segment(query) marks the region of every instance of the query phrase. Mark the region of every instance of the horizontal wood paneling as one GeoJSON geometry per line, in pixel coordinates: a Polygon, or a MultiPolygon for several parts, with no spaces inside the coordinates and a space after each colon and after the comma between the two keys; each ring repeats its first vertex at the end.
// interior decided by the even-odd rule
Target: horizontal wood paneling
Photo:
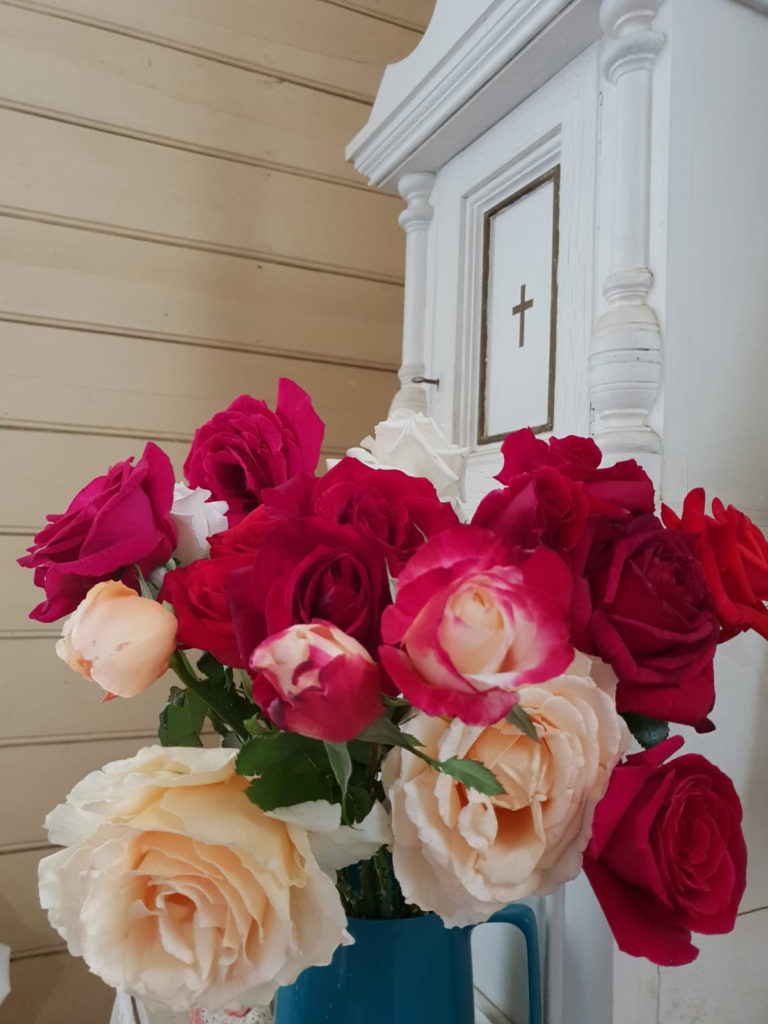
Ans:
{"type": "Polygon", "coordinates": [[[51,945],[60,941],[58,934],[49,925],[46,913],[39,907],[37,880],[37,868],[40,858],[50,851],[29,850],[29,851],[0,854],[0,917],[3,933],[3,942],[11,947],[12,953],[16,955],[51,945]]]}
{"type": "Polygon", "coordinates": [[[435,0],[321,0],[321,2],[345,8],[403,26],[422,33],[429,22],[435,6],[435,0]]]}
{"type": "Polygon", "coordinates": [[[379,83],[383,65],[400,59],[412,50],[420,36],[415,32],[330,6],[298,0],[170,0],[59,0],[13,0],[14,5],[53,13],[156,40],[230,63],[371,102],[379,83]]]}
{"type": "Polygon", "coordinates": [[[370,363],[394,368],[398,365],[402,314],[402,287],[164,245],[149,245],[145,242],[10,218],[0,220],[0,317],[18,315],[38,320],[64,321],[119,332],[142,332],[149,335],[209,344],[347,362],[370,363]]]}
{"type": "MultiPolygon", "coordinates": [[[[79,489],[95,477],[104,474],[109,466],[132,455],[140,455],[146,439],[80,435],[68,433],[5,430],[0,432],[0,478],[4,482],[0,492],[0,530],[5,526],[27,527],[30,535],[43,527],[46,514],[63,512],[79,489]]],[[[162,443],[173,463],[180,480],[183,462],[190,447],[186,444],[162,443]]],[[[13,558],[13,553],[8,546],[4,549],[8,557],[0,562],[5,568],[13,558]]],[[[18,548],[20,537],[0,538],[7,546],[14,540],[18,548]]],[[[21,538],[21,548],[30,543],[21,538]]]]}
{"type": "Polygon", "coordinates": [[[0,385],[0,415],[5,419],[24,421],[35,406],[48,423],[66,424],[74,420],[79,426],[130,430],[138,422],[146,436],[174,436],[191,440],[194,430],[241,393],[248,392],[274,406],[278,378],[289,374],[298,384],[312,391],[314,405],[326,425],[324,447],[343,451],[366,435],[372,422],[383,419],[398,382],[395,373],[298,361],[289,364],[283,357],[191,347],[182,348],[162,342],[0,322],[0,348],[6,353],[0,385]]]}
{"type": "Polygon", "coordinates": [[[14,785],[4,787],[4,823],[2,845],[16,845],[26,843],[38,843],[46,839],[43,823],[45,816],[54,806],[62,801],[77,781],[110,761],[133,756],[139,748],[149,744],[133,739],[112,739],[80,744],[50,744],[33,747],[12,747],[0,748],[0,778],[14,781],[14,785]]]}
{"type": "Polygon", "coordinates": [[[403,246],[396,213],[403,204],[396,198],[223,160],[0,109],[0,135],[3,139],[0,204],[5,211],[34,211],[36,217],[52,217],[89,225],[102,225],[138,236],[304,266],[318,267],[395,282],[402,278],[403,246]]]}
{"type": "MultiPolygon", "coordinates": [[[[81,678],[55,655],[55,638],[46,636],[22,641],[0,640],[0,662],[4,667],[5,686],[2,720],[0,724],[0,746],[6,741],[17,741],[25,737],[44,737],[81,736],[90,732],[99,735],[116,735],[139,732],[150,734],[157,730],[157,717],[175,677],[171,674],[143,693],[131,699],[102,702],[103,693],[99,687],[81,678]]],[[[12,558],[21,554],[30,541],[26,539],[18,539],[17,549],[8,551],[14,546],[8,544],[6,548],[12,558]]],[[[17,605],[21,616],[26,615],[32,606],[21,604],[26,592],[18,596],[17,605]]],[[[36,590],[36,599],[42,598],[42,591],[36,590]]],[[[50,628],[59,630],[58,623],[50,628]]]]}
{"type": "MultiPolygon", "coordinates": [[[[91,1024],[108,1024],[115,992],[90,972],[82,959],[71,957],[65,951],[53,955],[14,961],[11,966],[11,993],[0,1009],[0,1024],[91,1024]]],[[[59,937],[51,930],[50,934],[54,940],[59,937]]]]}
{"type": "Polygon", "coordinates": [[[0,102],[100,126],[206,152],[225,154],[242,161],[297,169],[316,177],[326,176],[364,186],[364,181],[344,159],[344,146],[366,121],[368,108],[356,102],[130,37],[0,4],[0,102]]]}

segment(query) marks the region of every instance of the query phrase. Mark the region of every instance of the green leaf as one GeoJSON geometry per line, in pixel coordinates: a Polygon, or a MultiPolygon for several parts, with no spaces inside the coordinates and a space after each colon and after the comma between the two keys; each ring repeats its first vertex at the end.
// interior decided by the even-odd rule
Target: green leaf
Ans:
{"type": "Polygon", "coordinates": [[[442,762],[437,762],[436,766],[440,771],[486,795],[500,795],[506,792],[493,773],[480,762],[474,760],[454,757],[442,762]]]}
{"type": "Polygon", "coordinates": [[[163,746],[203,747],[200,735],[208,708],[203,700],[191,691],[172,686],[170,690],[169,698],[160,713],[159,719],[158,736],[163,746]]]}
{"type": "Polygon", "coordinates": [[[523,708],[517,703],[506,715],[506,721],[515,726],[526,736],[534,741],[539,742],[539,737],[534,724],[523,708]]]}
{"type": "Polygon", "coordinates": [[[369,742],[402,747],[414,753],[418,753],[418,748],[424,744],[415,737],[402,731],[391,720],[386,714],[372,722],[360,735],[359,739],[369,742]]]}
{"type": "Polygon", "coordinates": [[[343,807],[345,823],[354,824],[361,822],[371,810],[375,801],[374,793],[365,786],[349,785],[343,807]]]}
{"type": "Polygon", "coordinates": [[[348,784],[352,774],[352,760],[346,744],[323,741],[326,754],[331,768],[341,790],[342,802],[345,798],[348,784]]]}
{"type": "Polygon", "coordinates": [[[269,731],[269,726],[260,713],[257,713],[244,720],[243,725],[250,735],[260,735],[269,731]]]}
{"type": "Polygon", "coordinates": [[[246,791],[250,800],[266,811],[307,801],[321,799],[333,801],[333,775],[323,743],[293,733],[274,732],[259,736],[254,736],[243,745],[235,763],[237,773],[246,776],[256,776],[246,791]]]}
{"type": "Polygon", "coordinates": [[[657,720],[632,712],[621,713],[632,734],[644,749],[648,749],[667,739],[669,735],[669,725],[668,721],[657,720]]]}

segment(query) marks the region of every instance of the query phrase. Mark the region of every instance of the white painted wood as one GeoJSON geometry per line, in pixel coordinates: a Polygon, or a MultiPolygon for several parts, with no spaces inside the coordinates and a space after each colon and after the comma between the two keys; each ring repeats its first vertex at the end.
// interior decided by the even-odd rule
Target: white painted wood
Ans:
{"type": "Polygon", "coordinates": [[[433,212],[429,199],[434,183],[434,174],[417,173],[404,176],[398,183],[398,189],[408,206],[399,216],[399,224],[406,233],[406,271],[402,349],[402,363],[399,371],[400,389],[393,400],[391,409],[403,408],[426,414],[428,407],[427,393],[422,379],[425,373],[424,342],[428,231],[433,212]]]}

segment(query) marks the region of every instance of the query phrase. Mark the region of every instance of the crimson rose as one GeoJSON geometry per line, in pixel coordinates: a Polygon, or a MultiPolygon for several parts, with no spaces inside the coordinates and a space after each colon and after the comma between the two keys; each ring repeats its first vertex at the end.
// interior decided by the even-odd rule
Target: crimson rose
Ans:
{"type": "Polygon", "coordinates": [[[173,502],[174,472],[168,457],[156,444],[148,443],[135,466],[132,458],[114,465],[106,474],[93,480],[75,496],[65,513],[48,516],[49,524],[36,535],[27,555],[18,560],[20,565],[34,569],[34,583],[45,590],[47,599],[30,612],[30,617],[47,623],[73,612],[94,583],[111,579],[134,584],[132,565],[137,564],[145,575],[167,562],[176,546],[177,532],[170,515],[173,502]]]}
{"type": "Polygon", "coordinates": [[[293,625],[321,619],[336,626],[356,639],[370,652],[375,652],[378,643],[381,613],[390,600],[385,561],[380,550],[359,536],[352,527],[325,521],[317,517],[308,517],[284,523],[271,531],[268,541],[257,551],[250,564],[230,574],[227,584],[230,608],[241,655],[247,662],[253,651],[267,636],[293,625]]]}
{"type": "Polygon", "coordinates": [[[706,717],[714,704],[714,675],[713,664],[718,628],[711,595],[691,538],[665,529],[655,516],[642,516],[623,524],[596,521],[593,525],[596,534],[587,556],[582,579],[576,579],[571,624],[573,642],[578,649],[597,654],[612,666],[618,678],[617,707],[620,712],[634,712],[654,718],[694,725],[700,732],[712,728],[706,717]]]}
{"type": "Polygon", "coordinates": [[[502,718],[519,700],[514,688],[525,683],[541,683],[566,670],[574,654],[568,638],[567,612],[571,589],[570,575],[563,561],[553,552],[541,548],[527,557],[488,531],[475,526],[459,526],[438,534],[419,549],[399,576],[395,604],[385,610],[381,629],[385,643],[378,651],[384,668],[394,683],[413,704],[432,715],[455,715],[469,724],[490,724],[502,718]]]}
{"type": "Polygon", "coordinates": [[[196,431],[183,471],[191,487],[202,487],[211,491],[214,499],[228,501],[230,525],[236,523],[248,512],[260,504],[262,490],[280,484],[301,472],[314,473],[318,460],[325,426],[314,411],[308,394],[291,380],[280,378],[276,409],[273,413],[264,402],[244,395],[234,400],[227,409],[219,413],[196,431]]]}
{"type": "Polygon", "coordinates": [[[516,477],[532,473],[544,467],[550,467],[571,481],[581,481],[591,511],[613,518],[622,518],[628,513],[635,515],[652,512],[654,507],[653,484],[643,469],[633,460],[627,460],[608,467],[599,467],[603,454],[592,439],[575,436],[560,438],[551,437],[547,443],[536,437],[530,428],[524,428],[508,435],[502,445],[504,466],[496,478],[504,485],[512,484],[516,477]]]}
{"type": "Polygon", "coordinates": [[[230,573],[246,564],[250,560],[248,556],[230,555],[213,559],[201,559],[166,573],[157,600],[169,602],[173,606],[178,622],[177,640],[183,646],[208,651],[221,663],[230,667],[245,668],[248,661],[240,656],[227,599],[226,582],[230,573]]]}
{"type": "Polygon", "coordinates": [[[768,544],[761,532],[748,517],[733,506],[725,507],[719,499],[712,500],[712,516],[705,515],[705,491],[697,487],[685,497],[682,519],[666,506],[662,506],[662,518],[667,528],[679,530],[694,537],[707,581],[714,595],[715,605],[721,628],[720,641],[724,641],[747,629],[754,629],[768,640],[768,611],[763,603],[768,600],[768,544]]]}
{"type": "Polygon", "coordinates": [[[607,793],[597,807],[593,823],[592,838],[582,864],[621,950],[667,967],[690,963],[699,953],[691,943],[691,931],[714,935],[732,930],[746,881],[746,848],[741,828],[742,809],[731,780],[701,755],[690,754],[662,763],[684,743],[681,737],[673,737],[651,749],[628,757],[612,774],[607,793]]]}

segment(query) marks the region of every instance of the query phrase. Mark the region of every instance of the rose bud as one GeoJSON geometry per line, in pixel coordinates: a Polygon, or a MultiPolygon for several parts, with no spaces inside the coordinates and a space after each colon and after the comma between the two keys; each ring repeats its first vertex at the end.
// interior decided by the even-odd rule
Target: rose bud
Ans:
{"type": "Polygon", "coordinates": [[[331,742],[344,742],[354,738],[382,713],[380,671],[361,643],[329,623],[315,621],[308,624],[294,625],[266,639],[253,652],[249,664],[253,680],[253,698],[280,729],[331,742]]]}
{"type": "Polygon", "coordinates": [[[134,590],[117,581],[108,581],[94,585],[64,625],[62,637],[56,644],[56,654],[85,679],[92,680],[113,696],[132,697],[146,689],[164,674],[176,645],[177,620],[167,608],[153,600],[138,596],[134,590]]]}

